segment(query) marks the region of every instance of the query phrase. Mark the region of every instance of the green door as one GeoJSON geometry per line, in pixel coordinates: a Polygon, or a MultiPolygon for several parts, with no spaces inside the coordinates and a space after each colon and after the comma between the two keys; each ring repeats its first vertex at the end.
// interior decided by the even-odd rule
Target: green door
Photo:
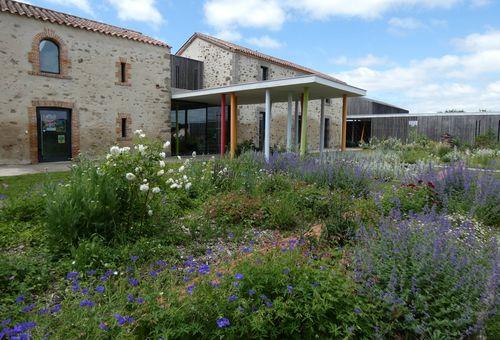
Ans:
{"type": "Polygon", "coordinates": [[[51,108],[37,108],[37,115],[38,137],[38,149],[39,161],[42,162],[67,161],[71,158],[71,111],[67,109],[51,108]]]}

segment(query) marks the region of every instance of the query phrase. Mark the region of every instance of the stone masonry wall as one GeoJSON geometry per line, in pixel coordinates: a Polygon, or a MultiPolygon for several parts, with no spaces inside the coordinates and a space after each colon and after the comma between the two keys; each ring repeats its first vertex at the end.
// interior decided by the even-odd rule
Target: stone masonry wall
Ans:
{"type": "MultiPolygon", "coordinates": [[[[261,66],[267,66],[269,70],[269,79],[287,78],[305,74],[296,70],[241,54],[231,52],[197,37],[181,56],[204,61],[204,87],[208,88],[240,83],[246,83],[260,81],[261,66]]],[[[249,139],[258,146],[259,134],[259,113],[265,111],[263,99],[262,105],[239,105],[238,110],[238,144],[249,139]]],[[[287,103],[273,103],[272,108],[271,137],[271,146],[283,147],[286,145],[287,108],[287,103]]],[[[325,117],[330,119],[329,132],[330,130],[329,148],[339,148],[341,139],[341,99],[332,99],[330,104],[325,105],[325,117]]],[[[319,150],[319,132],[320,100],[309,101],[308,122],[308,146],[310,150],[319,150]]]]}
{"type": "Polygon", "coordinates": [[[170,139],[170,62],[169,49],[65,26],[49,23],[5,13],[0,13],[0,61],[1,67],[0,95],[0,164],[14,164],[36,162],[36,121],[33,117],[37,105],[43,104],[73,108],[73,118],[77,119],[72,130],[73,135],[80,138],[73,142],[73,157],[79,152],[92,156],[97,156],[111,145],[131,143],[122,138],[116,123],[120,117],[128,117],[131,125],[126,128],[128,132],[142,128],[149,136],[170,139]],[[33,42],[46,34],[63,44],[67,54],[62,61],[64,73],[58,77],[43,75],[36,71],[36,57],[33,61],[33,42]],[[118,62],[126,62],[129,84],[117,83],[117,66],[118,62]]]}

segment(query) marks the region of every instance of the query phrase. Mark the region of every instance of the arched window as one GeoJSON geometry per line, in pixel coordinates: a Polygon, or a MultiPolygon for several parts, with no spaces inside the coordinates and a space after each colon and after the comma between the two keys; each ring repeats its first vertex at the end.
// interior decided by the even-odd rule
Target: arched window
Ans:
{"type": "Polygon", "coordinates": [[[40,71],[42,72],[58,74],[60,73],[60,57],[59,46],[55,43],[53,41],[44,39],[40,41],[39,48],[39,59],[40,71]]]}

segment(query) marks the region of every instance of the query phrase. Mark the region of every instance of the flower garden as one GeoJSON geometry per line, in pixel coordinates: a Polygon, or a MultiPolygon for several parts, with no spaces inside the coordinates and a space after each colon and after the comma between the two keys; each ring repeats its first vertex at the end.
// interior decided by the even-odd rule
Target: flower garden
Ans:
{"type": "MultiPolygon", "coordinates": [[[[470,169],[466,159],[453,159],[446,165],[425,158],[411,163],[401,153],[408,146],[384,147],[388,152],[333,153],[321,160],[313,156],[302,158],[290,153],[274,153],[267,162],[260,153],[246,152],[235,160],[191,156],[172,161],[165,157],[169,145],[147,139],[140,130],[131,148],[113,146],[101,161],[77,160],[70,172],[0,179],[7,194],[0,200],[0,339],[56,338],[149,338],[153,339],[232,338],[361,338],[436,339],[484,337],[494,339],[500,332],[498,273],[500,266],[497,237],[500,230],[500,177],[497,173],[470,169]]],[[[497,150],[492,159],[498,161],[497,150]]]]}

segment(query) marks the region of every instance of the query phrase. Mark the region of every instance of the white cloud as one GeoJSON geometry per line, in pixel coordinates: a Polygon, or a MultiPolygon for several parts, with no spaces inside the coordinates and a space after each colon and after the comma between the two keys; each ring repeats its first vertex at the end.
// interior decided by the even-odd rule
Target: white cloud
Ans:
{"type": "Polygon", "coordinates": [[[249,27],[258,28],[279,29],[285,21],[286,13],[280,2],[273,0],[208,0],[204,6],[205,17],[208,23],[219,31],[237,27],[249,27]]]}
{"type": "Polygon", "coordinates": [[[372,54],[369,54],[365,56],[360,58],[347,58],[346,56],[342,56],[329,60],[333,63],[339,65],[346,65],[358,67],[366,67],[378,65],[385,65],[390,61],[385,57],[379,57],[372,54]]]}
{"type": "Polygon", "coordinates": [[[421,28],[426,26],[422,23],[422,22],[414,18],[408,17],[402,18],[396,17],[392,17],[388,22],[389,25],[391,29],[400,30],[413,30],[421,28]]]}
{"type": "Polygon", "coordinates": [[[255,37],[247,39],[247,42],[258,47],[268,49],[276,49],[280,48],[284,46],[284,44],[266,35],[259,37],[255,37]]]}
{"type": "Polygon", "coordinates": [[[242,35],[238,31],[230,30],[221,30],[215,34],[216,37],[223,40],[234,42],[236,42],[242,39],[242,35]]]}
{"type": "MultiPolygon", "coordinates": [[[[90,4],[88,0],[45,0],[45,1],[56,4],[66,6],[72,6],[77,8],[89,14],[93,14],[93,11],[90,4]]],[[[30,3],[26,1],[25,1],[23,2],[30,3]]]]}
{"type": "Polygon", "coordinates": [[[494,32],[488,32],[484,34],[475,34],[461,39],[468,42],[474,41],[466,53],[445,55],[437,58],[429,58],[414,60],[405,65],[392,66],[388,68],[382,69],[366,66],[338,73],[332,75],[353,85],[367,89],[369,96],[379,97],[383,99],[407,106],[414,112],[426,112],[439,111],[451,108],[459,108],[471,111],[486,108],[493,110],[500,110],[500,64],[500,46],[490,43],[491,36],[497,34],[494,32]],[[477,50],[477,44],[483,46],[481,50],[477,50]],[[472,40],[471,36],[479,38],[472,40]]]}
{"type": "Polygon", "coordinates": [[[483,34],[471,34],[464,38],[458,39],[453,40],[453,44],[459,49],[465,51],[474,52],[483,50],[500,49],[500,30],[493,30],[483,34]]]}
{"type": "Polygon", "coordinates": [[[145,22],[155,26],[162,24],[164,20],[160,12],[156,7],[156,0],[143,0],[139,1],[135,0],[107,0],[116,10],[120,19],[125,20],[145,22]]]}

